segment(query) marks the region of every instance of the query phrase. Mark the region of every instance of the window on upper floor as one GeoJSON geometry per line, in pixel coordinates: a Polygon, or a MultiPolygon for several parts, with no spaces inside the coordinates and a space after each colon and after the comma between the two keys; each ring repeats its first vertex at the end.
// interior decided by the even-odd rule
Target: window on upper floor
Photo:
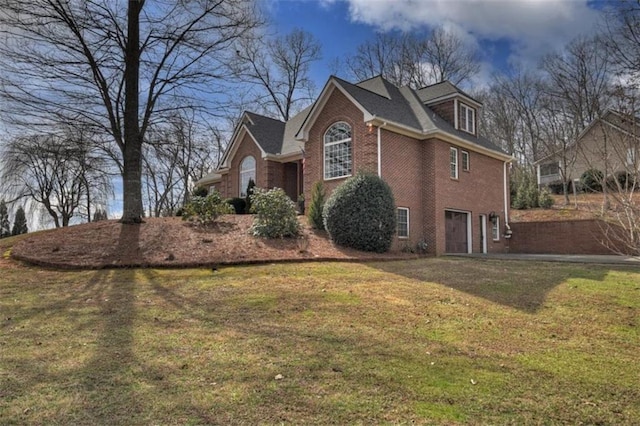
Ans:
{"type": "Polygon", "coordinates": [[[450,150],[450,177],[454,179],[458,179],[458,152],[457,148],[451,147],[450,150]]]}
{"type": "Polygon", "coordinates": [[[459,128],[464,131],[475,135],[475,125],[476,127],[475,118],[475,109],[466,105],[467,104],[460,103],[460,119],[459,117],[460,123],[459,128]]]}
{"type": "Polygon", "coordinates": [[[399,207],[397,210],[397,233],[398,237],[403,238],[409,238],[409,208],[399,207]]]}
{"type": "Polygon", "coordinates": [[[253,180],[255,184],[256,176],[256,159],[252,156],[246,156],[242,161],[240,165],[239,178],[239,197],[246,197],[246,193],[248,186],[250,180],[253,180]]]}
{"type": "Polygon", "coordinates": [[[337,122],[330,127],[326,132],[324,136],[324,177],[326,180],[350,176],[352,173],[352,136],[351,127],[348,123],[342,122],[337,122]]]}
{"type": "Polygon", "coordinates": [[[461,151],[462,169],[464,171],[468,171],[470,170],[470,166],[469,153],[466,151],[461,151]]]}

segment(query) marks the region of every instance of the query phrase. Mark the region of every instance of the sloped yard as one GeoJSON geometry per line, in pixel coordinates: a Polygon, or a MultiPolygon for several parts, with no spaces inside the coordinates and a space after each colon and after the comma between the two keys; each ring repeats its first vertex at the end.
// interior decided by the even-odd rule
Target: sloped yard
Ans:
{"type": "MultiPolygon", "coordinates": [[[[638,347],[640,343],[640,272],[630,268],[445,258],[369,263],[320,262],[193,269],[126,269],[87,271],[57,271],[25,266],[4,258],[0,267],[0,424],[538,424],[636,424],[640,414],[638,347]]],[[[1,240],[2,253],[14,242],[1,240]]]]}
{"type": "Polygon", "coordinates": [[[140,225],[124,225],[114,220],[86,224],[30,235],[16,244],[12,252],[14,257],[39,265],[59,268],[88,269],[98,269],[106,267],[180,267],[215,266],[229,264],[263,263],[275,261],[326,260],[370,260],[416,257],[398,252],[381,254],[363,252],[333,245],[326,233],[312,230],[303,216],[299,218],[303,231],[301,238],[268,239],[253,237],[249,232],[253,219],[253,215],[224,215],[213,226],[199,227],[175,217],[165,218],[150,218],[140,225]]]}

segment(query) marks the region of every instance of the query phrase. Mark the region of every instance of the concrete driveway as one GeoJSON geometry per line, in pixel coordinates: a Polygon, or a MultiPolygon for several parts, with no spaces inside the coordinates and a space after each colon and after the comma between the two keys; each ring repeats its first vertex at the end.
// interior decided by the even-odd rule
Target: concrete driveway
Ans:
{"type": "Polygon", "coordinates": [[[447,256],[454,256],[478,258],[489,259],[514,260],[526,260],[556,262],[568,262],[592,264],[611,264],[637,266],[640,267],[640,257],[613,255],[568,255],[546,254],[521,254],[501,253],[479,254],[452,254],[447,256]]]}

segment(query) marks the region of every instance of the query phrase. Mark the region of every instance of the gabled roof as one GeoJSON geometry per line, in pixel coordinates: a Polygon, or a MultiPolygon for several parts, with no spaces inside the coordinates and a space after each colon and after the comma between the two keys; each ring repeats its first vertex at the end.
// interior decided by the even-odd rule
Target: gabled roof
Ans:
{"type": "Polygon", "coordinates": [[[251,112],[245,112],[246,116],[250,118],[251,121],[245,124],[248,131],[253,137],[256,142],[262,149],[265,153],[275,155],[280,154],[282,147],[283,138],[285,131],[285,123],[279,120],[278,120],[251,112]]]}
{"type": "Polygon", "coordinates": [[[378,76],[390,97],[386,97],[358,86],[336,77],[333,77],[354,99],[372,115],[378,117],[383,117],[388,120],[414,128],[421,128],[420,124],[415,115],[411,107],[397,87],[378,76]]]}
{"type": "Polygon", "coordinates": [[[387,129],[419,139],[426,139],[438,135],[470,147],[477,146],[480,150],[501,158],[510,158],[507,154],[484,137],[477,137],[456,129],[449,123],[440,117],[425,104],[425,99],[432,100],[450,96],[462,96],[479,105],[480,104],[448,82],[444,82],[415,91],[408,87],[399,88],[380,76],[354,84],[331,75],[315,103],[285,122],[251,112],[245,112],[236,128],[216,173],[227,173],[239,144],[248,134],[260,150],[263,158],[268,158],[275,161],[289,161],[302,158],[304,151],[304,142],[308,136],[308,132],[333,91],[338,90],[350,100],[363,114],[363,121],[378,126],[385,125],[387,129]]]}
{"type": "Polygon", "coordinates": [[[368,79],[355,84],[358,85],[357,86],[372,92],[389,99],[392,98],[387,89],[386,80],[380,75],[368,79]]]}
{"type": "MultiPolygon", "coordinates": [[[[364,121],[377,125],[389,125],[390,130],[393,126],[397,132],[403,133],[415,138],[424,139],[434,136],[436,133],[448,135],[465,144],[475,145],[483,150],[489,150],[501,157],[509,157],[506,153],[486,138],[478,137],[457,129],[439,116],[425,104],[417,92],[407,87],[399,88],[379,76],[354,85],[335,76],[331,76],[316,102],[310,110],[297,135],[298,139],[305,140],[308,136],[308,132],[333,91],[338,89],[363,112],[364,121]]],[[[435,88],[435,94],[447,96],[451,94],[463,96],[480,105],[447,81],[438,85],[423,89],[423,95],[430,95],[425,89],[435,88]]]]}
{"type": "Polygon", "coordinates": [[[456,96],[461,96],[474,103],[478,106],[482,105],[481,103],[448,81],[444,81],[432,85],[421,88],[416,91],[421,101],[427,104],[450,98],[456,96]]]}
{"type": "MultiPolygon", "coordinates": [[[[597,123],[603,123],[626,135],[636,138],[640,138],[640,117],[635,117],[635,123],[631,123],[625,115],[615,110],[607,109],[601,116],[595,119],[584,128],[575,139],[568,144],[564,149],[566,150],[574,149],[580,142],[592,129],[597,123]],[[632,129],[634,124],[636,128],[632,129]]],[[[540,158],[533,163],[535,166],[543,163],[546,161],[556,159],[558,154],[562,153],[563,149],[559,149],[540,158]]]]}
{"type": "Polygon", "coordinates": [[[284,136],[280,153],[282,156],[300,154],[304,151],[304,143],[301,141],[296,139],[296,135],[311,109],[313,106],[308,106],[286,122],[284,136]]]}

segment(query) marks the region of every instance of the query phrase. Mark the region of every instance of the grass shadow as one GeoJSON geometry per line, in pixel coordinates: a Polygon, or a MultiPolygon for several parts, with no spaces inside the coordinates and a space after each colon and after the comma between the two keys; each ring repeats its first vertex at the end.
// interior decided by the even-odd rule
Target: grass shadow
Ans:
{"type": "Polygon", "coordinates": [[[440,257],[401,262],[372,263],[371,266],[387,272],[426,283],[434,283],[461,291],[506,306],[530,313],[535,313],[543,307],[548,295],[554,288],[572,278],[579,278],[602,281],[613,267],[607,269],[600,266],[564,263],[479,259],[463,259],[448,257],[440,257]]]}

